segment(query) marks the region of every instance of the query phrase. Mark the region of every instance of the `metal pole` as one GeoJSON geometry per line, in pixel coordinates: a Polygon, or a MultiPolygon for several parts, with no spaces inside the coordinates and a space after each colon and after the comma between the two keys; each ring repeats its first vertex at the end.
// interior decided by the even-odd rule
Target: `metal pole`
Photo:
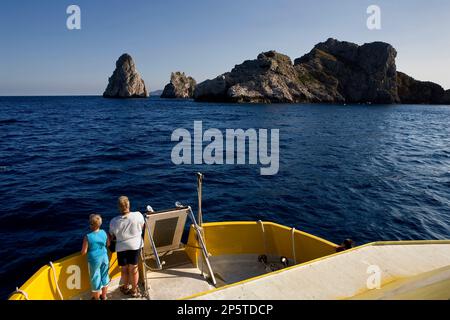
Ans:
{"type": "Polygon", "coordinates": [[[200,227],[201,227],[203,223],[202,210],[202,187],[203,177],[204,177],[202,173],[198,172],[197,175],[197,180],[198,198],[198,223],[200,227]]]}
{"type": "Polygon", "coordinates": [[[162,270],[162,264],[160,260],[156,246],[153,238],[151,234],[149,225],[148,225],[146,217],[144,215],[145,219],[145,226],[149,240],[150,244],[151,244],[152,250],[154,254],[157,267],[158,270],[162,270]]]}
{"type": "Polygon", "coordinates": [[[188,207],[188,208],[190,215],[192,221],[197,233],[200,246],[202,250],[203,256],[205,260],[212,282],[214,286],[217,284],[211,265],[209,259],[209,254],[207,250],[206,244],[204,241],[201,231],[201,229],[197,223],[191,207],[188,207]]]}
{"type": "MultiPolygon", "coordinates": [[[[203,223],[202,210],[202,190],[203,174],[199,172],[197,174],[197,182],[198,202],[198,215],[197,217],[198,223],[201,229],[203,223]]],[[[203,259],[200,259],[200,269],[202,274],[204,273],[203,264],[204,266],[203,259]]]]}

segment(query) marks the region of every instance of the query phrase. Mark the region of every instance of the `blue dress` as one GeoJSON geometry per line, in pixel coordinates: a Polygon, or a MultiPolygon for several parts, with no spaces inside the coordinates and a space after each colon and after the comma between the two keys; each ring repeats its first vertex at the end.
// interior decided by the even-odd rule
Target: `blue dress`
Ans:
{"type": "Polygon", "coordinates": [[[88,266],[90,278],[91,286],[93,292],[98,292],[102,290],[102,288],[107,287],[110,281],[108,271],[109,273],[109,261],[107,251],[107,233],[103,230],[100,230],[89,233],[86,236],[88,244],[88,250],[87,254],[88,260],[88,266]]]}

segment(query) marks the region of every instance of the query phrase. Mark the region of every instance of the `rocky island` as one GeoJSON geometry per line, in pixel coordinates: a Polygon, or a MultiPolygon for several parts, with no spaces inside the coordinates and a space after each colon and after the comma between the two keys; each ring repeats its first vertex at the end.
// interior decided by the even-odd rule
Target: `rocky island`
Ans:
{"type": "Polygon", "coordinates": [[[146,86],[139,73],[137,72],[135,64],[132,58],[129,54],[124,54],[116,61],[116,68],[109,80],[108,85],[103,95],[106,98],[147,98],[149,95],[146,86]]]}
{"type": "Polygon", "coordinates": [[[273,51],[262,53],[254,60],[249,60],[235,67],[230,71],[212,80],[207,80],[197,85],[194,95],[195,101],[209,101],[247,103],[362,103],[385,104],[403,103],[410,104],[450,104],[450,93],[435,83],[418,81],[396,70],[396,61],[397,51],[389,44],[381,42],[368,43],[360,46],[349,42],[335,40],[330,38],[325,42],[317,44],[309,53],[297,59],[293,63],[289,57],[283,54],[273,51]]]}
{"type": "Polygon", "coordinates": [[[193,78],[188,76],[183,72],[175,72],[171,74],[170,83],[166,85],[160,98],[179,99],[192,99],[194,95],[194,91],[196,87],[196,82],[193,78]]]}

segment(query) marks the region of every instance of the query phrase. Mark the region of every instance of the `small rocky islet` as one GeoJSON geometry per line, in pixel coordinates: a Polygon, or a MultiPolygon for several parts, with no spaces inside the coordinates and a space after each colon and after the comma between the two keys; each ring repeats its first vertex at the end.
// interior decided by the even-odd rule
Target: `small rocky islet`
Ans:
{"type": "Polygon", "coordinates": [[[192,99],[194,96],[194,92],[197,85],[196,81],[192,77],[188,76],[183,72],[175,72],[171,74],[170,83],[166,85],[160,98],[175,99],[192,99]]]}
{"type": "Polygon", "coordinates": [[[103,94],[103,97],[108,98],[147,98],[149,95],[144,81],[136,69],[136,66],[132,58],[129,54],[124,54],[116,61],[116,68],[109,80],[108,86],[103,94]]]}
{"type": "MultiPolygon", "coordinates": [[[[397,52],[392,45],[382,42],[374,42],[361,45],[330,38],[326,41],[318,44],[308,53],[292,62],[291,58],[275,51],[270,51],[259,54],[256,59],[247,61],[235,66],[232,70],[217,77],[197,84],[194,79],[181,72],[172,72],[170,82],[165,86],[161,98],[195,99],[196,101],[211,102],[252,103],[291,103],[382,104],[450,104],[450,90],[445,91],[440,85],[432,82],[418,81],[404,73],[397,71],[396,62],[397,52]]],[[[125,98],[148,97],[144,82],[137,72],[132,57],[125,53],[116,63],[116,68],[105,92],[104,97],[125,98]]]]}

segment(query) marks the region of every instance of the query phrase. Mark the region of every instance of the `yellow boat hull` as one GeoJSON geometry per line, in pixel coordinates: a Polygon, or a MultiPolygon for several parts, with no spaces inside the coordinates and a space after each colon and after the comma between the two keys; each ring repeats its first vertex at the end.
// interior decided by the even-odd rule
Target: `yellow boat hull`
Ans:
{"type": "MultiPolygon", "coordinates": [[[[211,255],[214,272],[221,282],[216,288],[203,278],[203,259],[195,228],[191,226],[186,244],[179,251],[184,258],[184,267],[173,263],[166,270],[151,271],[144,276],[152,282],[149,294],[152,299],[303,299],[393,299],[397,298],[420,299],[450,299],[450,241],[412,241],[380,242],[368,244],[340,253],[336,253],[337,245],[307,233],[270,222],[218,222],[204,224],[202,230],[208,251],[211,255]],[[265,269],[257,259],[262,253],[278,261],[281,257],[287,258],[290,263],[289,267],[277,270],[265,269]],[[380,288],[376,290],[367,290],[366,283],[371,265],[376,266],[384,276],[380,280],[380,288]],[[249,272],[241,272],[249,265],[249,272]],[[255,274],[255,266],[259,270],[255,274]]],[[[90,284],[86,257],[79,254],[75,254],[40,269],[9,298],[13,300],[52,300],[89,298],[90,284]]],[[[120,270],[115,252],[110,257],[110,275],[117,291],[120,270]]],[[[119,292],[116,298],[123,299],[119,292]]]]}
{"type": "MultiPolygon", "coordinates": [[[[295,255],[297,263],[303,263],[335,253],[337,245],[325,240],[297,230],[292,234],[292,229],[281,225],[269,222],[260,223],[256,222],[219,222],[202,224],[207,247],[212,256],[270,253],[279,256],[284,256],[293,261],[295,255]]],[[[41,268],[23,285],[18,289],[25,294],[17,293],[11,295],[10,300],[60,300],[61,298],[55,282],[55,274],[61,294],[64,299],[72,299],[90,290],[89,276],[86,257],[76,253],[68,257],[54,262],[54,270],[48,265],[41,268]]],[[[194,267],[198,265],[201,253],[194,228],[191,228],[185,250],[194,267]]],[[[121,275],[115,252],[110,257],[110,276],[113,280],[121,275]]]]}

